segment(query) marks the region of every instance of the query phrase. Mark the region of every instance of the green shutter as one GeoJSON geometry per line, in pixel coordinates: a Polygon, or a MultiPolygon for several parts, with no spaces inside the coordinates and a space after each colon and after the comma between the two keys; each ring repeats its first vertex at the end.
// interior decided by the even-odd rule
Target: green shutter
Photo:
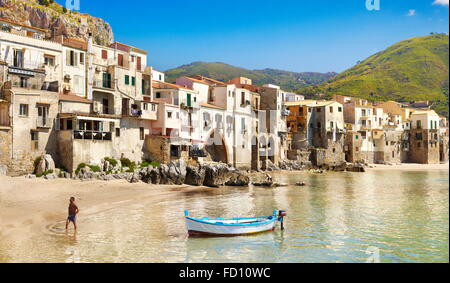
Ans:
{"type": "Polygon", "coordinates": [[[125,75],[125,84],[128,85],[130,84],[130,79],[129,75],[125,75]]]}
{"type": "Polygon", "coordinates": [[[132,77],[132,86],[135,86],[136,84],[136,78],[134,77],[132,77]]]}
{"type": "Polygon", "coordinates": [[[142,94],[145,95],[145,81],[143,78],[142,83],[142,94]]]}

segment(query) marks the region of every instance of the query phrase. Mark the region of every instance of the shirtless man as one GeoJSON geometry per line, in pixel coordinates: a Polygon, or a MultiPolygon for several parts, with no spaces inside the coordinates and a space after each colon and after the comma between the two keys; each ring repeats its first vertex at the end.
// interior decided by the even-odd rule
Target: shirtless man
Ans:
{"type": "Polygon", "coordinates": [[[66,221],[66,231],[68,228],[68,226],[70,222],[72,222],[74,226],[74,229],[77,230],[76,217],[79,212],[79,210],[76,204],[75,203],[75,198],[73,197],[71,197],[68,209],[68,217],[66,221]]]}

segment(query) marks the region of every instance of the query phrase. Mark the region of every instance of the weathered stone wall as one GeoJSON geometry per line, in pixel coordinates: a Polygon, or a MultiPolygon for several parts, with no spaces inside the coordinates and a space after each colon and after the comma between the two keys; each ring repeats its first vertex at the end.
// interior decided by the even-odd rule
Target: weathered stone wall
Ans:
{"type": "Polygon", "coordinates": [[[8,166],[8,169],[11,165],[11,141],[12,143],[11,136],[11,130],[5,129],[0,129],[0,164],[8,166]]]}
{"type": "Polygon", "coordinates": [[[436,135],[438,135],[437,130],[419,130],[415,129],[410,131],[410,162],[414,163],[425,164],[440,164],[440,148],[438,139],[436,139],[436,135]]]}
{"type": "Polygon", "coordinates": [[[160,162],[161,163],[166,164],[171,161],[170,154],[170,141],[166,138],[158,136],[153,136],[147,135],[149,136],[146,136],[144,147],[149,159],[160,162]]]}

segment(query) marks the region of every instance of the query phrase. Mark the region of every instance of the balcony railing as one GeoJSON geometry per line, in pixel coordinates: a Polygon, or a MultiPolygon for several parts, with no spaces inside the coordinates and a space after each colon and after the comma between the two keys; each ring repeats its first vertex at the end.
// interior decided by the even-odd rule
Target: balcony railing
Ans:
{"type": "Polygon", "coordinates": [[[110,132],[89,131],[80,130],[74,130],[74,139],[83,140],[92,140],[107,141],[111,141],[112,139],[112,133],[110,132]]]}
{"type": "Polygon", "coordinates": [[[54,92],[58,92],[59,88],[59,86],[57,82],[51,82],[53,83],[45,82],[23,82],[16,80],[11,82],[11,87],[14,88],[19,88],[29,90],[38,90],[54,92]]]}
{"type": "Polygon", "coordinates": [[[52,119],[48,118],[43,118],[41,117],[36,119],[36,124],[37,128],[51,128],[51,123],[52,119]]]}
{"type": "Polygon", "coordinates": [[[94,87],[99,88],[113,89],[113,85],[111,80],[95,80],[94,83],[94,87]]]}

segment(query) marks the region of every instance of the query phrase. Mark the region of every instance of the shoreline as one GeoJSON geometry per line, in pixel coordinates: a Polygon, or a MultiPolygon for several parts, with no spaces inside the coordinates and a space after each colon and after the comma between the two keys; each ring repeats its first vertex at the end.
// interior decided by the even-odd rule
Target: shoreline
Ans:
{"type": "Polygon", "coordinates": [[[411,171],[428,171],[445,170],[449,170],[449,163],[443,164],[421,164],[407,163],[403,163],[401,164],[386,165],[382,164],[369,164],[369,167],[364,168],[368,171],[377,171],[390,170],[411,171]]]}
{"type": "MultiPolygon", "coordinates": [[[[99,180],[85,181],[61,178],[52,180],[47,180],[42,178],[30,179],[23,177],[16,177],[0,176],[0,237],[10,228],[18,228],[18,223],[22,223],[26,226],[44,220],[48,222],[65,219],[66,206],[70,197],[74,196],[79,201],[84,202],[82,206],[89,207],[88,213],[95,211],[97,207],[112,205],[124,202],[137,202],[148,199],[153,200],[180,193],[216,190],[214,188],[202,186],[178,185],[153,185],[141,182],[137,183],[130,183],[124,180],[103,181],[99,180]]],[[[366,171],[385,171],[389,170],[410,171],[436,171],[449,170],[449,163],[445,164],[431,164],[427,165],[419,164],[384,165],[374,164],[365,167],[366,171]]],[[[317,174],[313,171],[272,171],[267,173],[271,175],[296,174],[300,173],[311,174],[317,174]]],[[[265,177],[265,172],[253,172],[248,174],[252,182],[265,177]]]]}

